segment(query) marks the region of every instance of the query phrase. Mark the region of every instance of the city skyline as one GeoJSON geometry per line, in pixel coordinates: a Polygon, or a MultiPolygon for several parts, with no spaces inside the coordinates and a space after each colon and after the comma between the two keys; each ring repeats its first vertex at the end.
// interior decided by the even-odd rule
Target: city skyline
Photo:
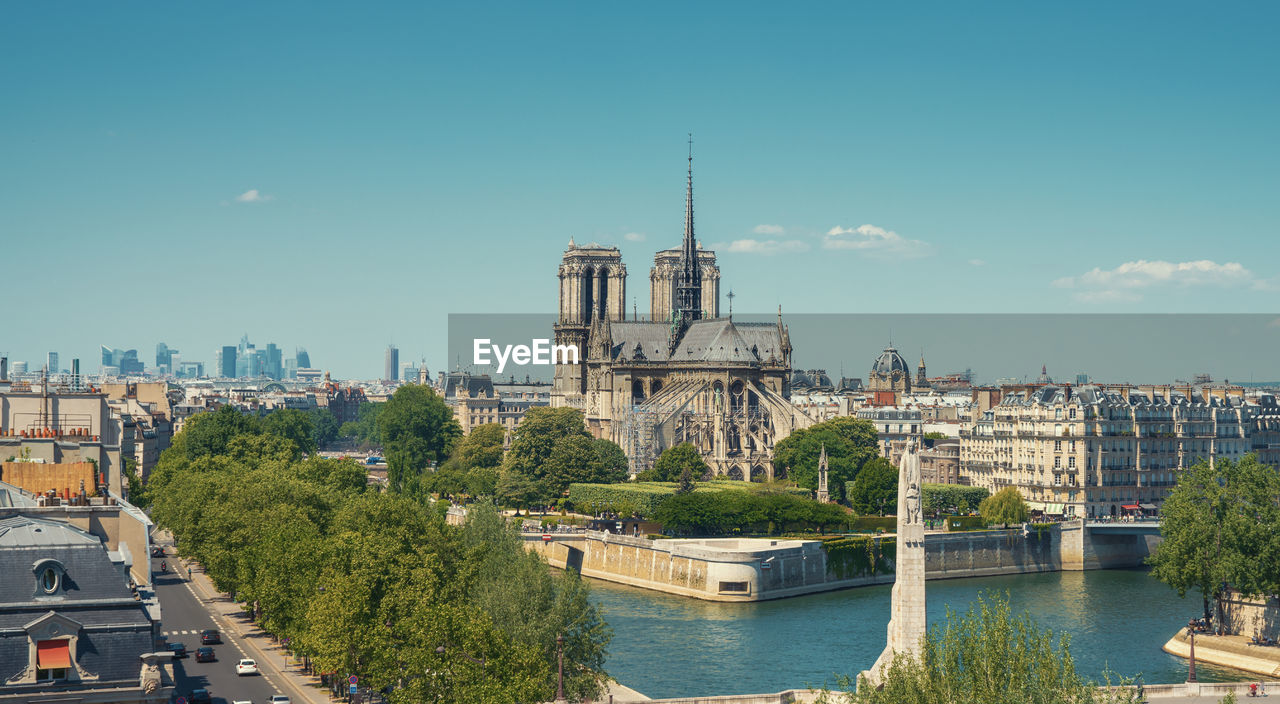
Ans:
{"type": "MultiPolygon", "coordinates": [[[[551,310],[556,293],[548,278],[569,239],[619,245],[632,271],[646,269],[653,250],[677,246],[682,225],[685,134],[693,132],[699,240],[715,251],[738,310],[809,313],[1270,312],[1276,308],[1276,144],[1269,132],[1280,116],[1280,95],[1261,90],[1280,54],[1267,35],[1280,10],[1266,5],[1211,15],[1192,4],[1165,5],[1157,18],[1144,8],[1094,4],[1062,8],[930,6],[926,12],[829,4],[782,16],[763,5],[618,9],[512,6],[505,12],[396,5],[312,14],[286,4],[254,9],[253,23],[213,8],[157,6],[151,13],[22,5],[1,31],[6,83],[23,110],[0,113],[5,162],[0,191],[0,232],[12,261],[47,262],[51,240],[77,255],[58,262],[60,283],[27,303],[27,329],[4,350],[36,366],[49,350],[90,360],[95,339],[145,350],[161,339],[208,365],[223,339],[244,330],[256,339],[299,340],[324,353],[325,367],[342,377],[376,378],[386,337],[433,368],[448,367],[442,331],[449,313],[551,310]],[[117,289],[114,276],[140,267],[194,285],[169,287],[167,306],[190,316],[141,316],[124,341],[113,316],[91,316],[73,328],[58,320],[117,289]],[[318,271],[343,278],[342,287],[323,286],[318,271]]],[[[41,288],[44,266],[23,266],[10,272],[18,291],[41,288]]],[[[629,297],[645,301],[643,283],[629,297]]]]}

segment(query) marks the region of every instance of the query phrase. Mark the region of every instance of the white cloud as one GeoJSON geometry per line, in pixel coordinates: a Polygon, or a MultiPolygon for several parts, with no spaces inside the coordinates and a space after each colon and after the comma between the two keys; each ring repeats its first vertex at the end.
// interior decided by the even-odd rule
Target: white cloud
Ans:
{"type": "Polygon", "coordinates": [[[968,259],[968,262],[970,265],[978,267],[983,266],[986,264],[985,260],[978,258],[968,259]]]}
{"type": "Polygon", "coordinates": [[[259,203],[273,200],[274,196],[261,193],[258,189],[251,189],[235,197],[235,201],[243,203],[259,203]]]}
{"type": "Polygon", "coordinates": [[[768,255],[809,251],[811,247],[808,243],[797,240],[774,240],[740,239],[730,242],[726,248],[722,243],[713,246],[717,249],[725,248],[729,252],[768,255]]]}
{"type": "Polygon", "coordinates": [[[833,227],[826,233],[822,245],[824,249],[835,250],[857,250],[873,256],[910,258],[926,256],[933,253],[933,246],[926,242],[904,238],[897,233],[874,225],[866,224],[854,228],[833,227]]]}
{"type": "Polygon", "coordinates": [[[1105,270],[1097,267],[1079,276],[1060,278],[1052,282],[1055,287],[1077,290],[1073,297],[1084,302],[1141,301],[1144,290],[1165,287],[1244,287],[1256,290],[1271,290],[1274,286],[1237,262],[1217,263],[1211,260],[1201,260],[1175,263],[1161,260],[1138,260],[1124,263],[1113,269],[1105,270]]]}
{"type": "Polygon", "coordinates": [[[785,233],[785,228],[779,225],[765,224],[761,224],[752,229],[755,234],[772,235],[777,235],[785,233]]]}
{"type": "Polygon", "coordinates": [[[624,235],[624,239],[628,241],[635,242],[639,242],[643,241],[647,238],[644,234],[635,232],[629,232],[624,235]]]}

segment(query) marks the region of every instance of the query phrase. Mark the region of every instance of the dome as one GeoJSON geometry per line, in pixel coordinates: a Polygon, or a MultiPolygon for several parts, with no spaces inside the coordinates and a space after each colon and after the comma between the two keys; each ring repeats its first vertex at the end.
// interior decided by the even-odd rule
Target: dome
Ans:
{"type": "Polygon", "coordinates": [[[886,374],[890,374],[895,371],[906,373],[908,370],[908,366],[905,360],[894,347],[888,346],[883,352],[874,362],[871,371],[873,373],[886,374]]]}
{"type": "Polygon", "coordinates": [[[814,387],[813,380],[808,377],[803,370],[798,369],[793,371],[790,383],[793,389],[806,389],[814,387]]]}

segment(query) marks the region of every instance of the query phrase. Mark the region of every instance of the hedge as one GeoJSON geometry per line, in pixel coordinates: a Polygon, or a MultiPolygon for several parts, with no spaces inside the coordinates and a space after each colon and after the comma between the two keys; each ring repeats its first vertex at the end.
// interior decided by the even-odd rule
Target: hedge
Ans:
{"type": "Polygon", "coordinates": [[[876,575],[894,571],[891,565],[896,553],[896,543],[893,537],[846,536],[823,540],[822,545],[827,555],[827,572],[839,579],[876,575]]]}
{"type": "Polygon", "coordinates": [[[986,524],[981,516],[945,516],[946,530],[951,531],[981,530],[986,528],[986,524]]]}
{"type": "Polygon", "coordinates": [[[846,526],[848,517],[844,508],[834,504],[825,504],[785,493],[761,493],[738,491],[707,491],[671,496],[659,506],[651,518],[663,524],[663,530],[686,536],[726,535],[735,533],[772,535],[784,532],[812,531],[846,526]]]}
{"type": "MultiPolygon", "coordinates": [[[[664,499],[675,494],[678,484],[674,482],[629,482],[616,484],[573,483],[569,487],[569,501],[578,511],[593,511],[598,507],[611,512],[632,512],[641,517],[650,517],[664,499]]],[[[710,493],[726,491],[749,492],[753,494],[780,494],[806,498],[812,495],[810,491],[801,487],[727,480],[697,482],[694,493],[710,493]]]]}

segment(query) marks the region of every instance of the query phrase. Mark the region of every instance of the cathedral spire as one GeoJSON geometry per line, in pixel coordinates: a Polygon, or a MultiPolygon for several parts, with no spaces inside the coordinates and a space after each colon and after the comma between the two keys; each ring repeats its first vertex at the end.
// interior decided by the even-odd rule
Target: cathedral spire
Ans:
{"type": "Polygon", "coordinates": [[[691,323],[702,318],[701,265],[699,261],[697,244],[694,233],[692,169],[692,138],[690,133],[689,140],[685,227],[675,284],[676,292],[675,309],[672,313],[672,326],[671,347],[673,350],[680,338],[691,323]]]}

